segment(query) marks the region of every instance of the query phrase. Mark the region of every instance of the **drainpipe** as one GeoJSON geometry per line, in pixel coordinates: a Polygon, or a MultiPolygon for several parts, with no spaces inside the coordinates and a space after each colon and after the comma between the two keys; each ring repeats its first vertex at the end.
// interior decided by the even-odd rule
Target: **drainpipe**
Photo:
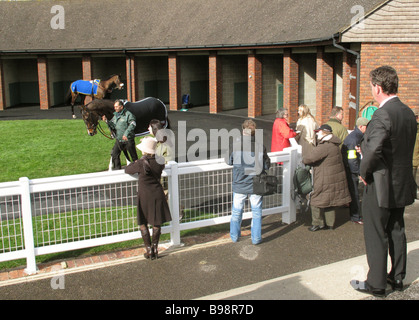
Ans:
{"type": "Polygon", "coordinates": [[[359,108],[360,88],[360,53],[357,52],[346,48],[336,43],[336,36],[335,34],[332,38],[334,47],[354,55],[356,56],[357,73],[356,78],[357,83],[356,84],[356,115],[355,122],[358,117],[359,112],[359,108]]]}

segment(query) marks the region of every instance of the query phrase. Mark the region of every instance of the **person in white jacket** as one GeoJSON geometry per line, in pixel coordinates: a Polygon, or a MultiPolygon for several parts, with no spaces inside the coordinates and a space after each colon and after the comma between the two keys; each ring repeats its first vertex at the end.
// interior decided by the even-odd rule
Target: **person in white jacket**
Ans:
{"type": "Polygon", "coordinates": [[[306,105],[299,105],[298,110],[299,118],[296,125],[296,130],[299,135],[296,140],[302,147],[302,152],[303,158],[306,153],[311,151],[315,144],[315,130],[320,128],[315,119],[312,115],[308,106],[306,105]]]}

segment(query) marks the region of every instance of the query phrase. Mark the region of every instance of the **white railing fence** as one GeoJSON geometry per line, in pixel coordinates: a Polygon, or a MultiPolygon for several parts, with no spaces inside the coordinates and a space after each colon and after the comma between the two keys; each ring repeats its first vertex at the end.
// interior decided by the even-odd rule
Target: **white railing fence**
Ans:
{"type": "MultiPolygon", "coordinates": [[[[27,266],[25,270],[28,274],[37,273],[35,256],[91,247],[141,238],[137,220],[137,177],[125,174],[123,170],[30,180],[24,177],[14,182],[0,183],[0,261],[5,261],[25,258],[27,266]]],[[[162,227],[162,233],[169,233],[171,245],[181,245],[180,231],[230,222],[232,201],[231,180],[231,167],[225,164],[223,159],[210,160],[181,163],[172,162],[167,165],[162,175],[167,184],[168,198],[172,216],[172,221],[162,227]]],[[[300,159],[299,148],[291,147],[281,152],[269,154],[272,164],[270,172],[281,176],[280,193],[264,197],[263,206],[263,215],[282,214],[282,221],[289,224],[296,220],[296,203],[291,199],[292,185],[292,175],[300,159]]],[[[251,210],[247,205],[242,219],[251,219],[251,210]]]]}

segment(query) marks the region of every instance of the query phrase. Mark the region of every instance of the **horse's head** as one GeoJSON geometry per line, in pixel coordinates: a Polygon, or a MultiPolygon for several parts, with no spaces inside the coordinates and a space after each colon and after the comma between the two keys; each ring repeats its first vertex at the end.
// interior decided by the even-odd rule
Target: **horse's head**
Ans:
{"type": "Polygon", "coordinates": [[[116,86],[116,89],[122,90],[124,87],[124,83],[121,82],[121,77],[120,75],[116,75],[115,78],[114,82],[116,86]]]}
{"type": "Polygon", "coordinates": [[[83,106],[81,110],[82,117],[86,125],[88,135],[93,136],[97,133],[97,128],[99,117],[98,115],[93,112],[92,112],[87,108],[83,106]]]}

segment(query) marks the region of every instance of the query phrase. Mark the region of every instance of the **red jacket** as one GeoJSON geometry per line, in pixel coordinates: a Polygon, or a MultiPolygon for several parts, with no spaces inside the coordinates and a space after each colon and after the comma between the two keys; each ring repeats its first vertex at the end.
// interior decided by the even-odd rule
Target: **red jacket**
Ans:
{"type": "Polygon", "coordinates": [[[271,148],[271,152],[281,151],[285,148],[290,147],[290,144],[289,139],[294,137],[298,134],[293,130],[291,129],[285,119],[281,118],[276,118],[276,119],[273,125],[272,134],[271,148]]]}

